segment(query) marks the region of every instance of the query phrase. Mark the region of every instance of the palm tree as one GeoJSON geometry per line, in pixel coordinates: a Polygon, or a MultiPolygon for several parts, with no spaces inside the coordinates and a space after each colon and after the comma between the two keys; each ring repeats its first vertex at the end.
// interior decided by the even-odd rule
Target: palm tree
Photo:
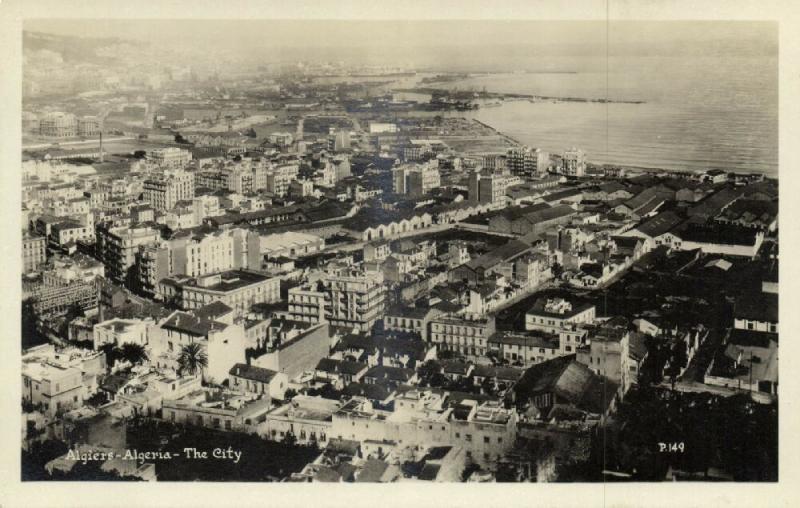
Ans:
{"type": "Polygon", "coordinates": [[[141,344],[133,343],[125,343],[119,348],[118,353],[120,358],[129,362],[134,365],[139,364],[148,360],[148,355],[146,349],[141,344]]]}
{"type": "Polygon", "coordinates": [[[186,373],[194,375],[206,368],[208,364],[208,358],[203,346],[197,343],[191,343],[185,345],[181,348],[178,360],[179,369],[178,370],[179,374],[186,373]]]}

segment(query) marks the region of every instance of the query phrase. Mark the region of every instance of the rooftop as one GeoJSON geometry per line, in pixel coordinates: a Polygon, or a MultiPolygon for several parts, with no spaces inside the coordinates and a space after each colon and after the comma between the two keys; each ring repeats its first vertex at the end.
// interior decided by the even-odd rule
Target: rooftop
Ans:
{"type": "Polygon", "coordinates": [[[269,383],[278,373],[272,370],[242,363],[237,363],[229,370],[229,375],[263,383],[269,383]]]}
{"type": "Polygon", "coordinates": [[[228,328],[226,324],[206,319],[185,312],[177,311],[160,327],[165,329],[169,329],[195,336],[201,337],[205,337],[212,331],[219,331],[228,328]]]}
{"type": "Polygon", "coordinates": [[[533,305],[526,313],[539,316],[553,317],[563,319],[568,319],[594,307],[591,303],[585,302],[570,302],[564,299],[558,298],[554,299],[546,298],[538,298],[533,305]]]}
{"type": "Polygon", "coordinates": [[[268,280],[268,276],[255,272],[247,270],[233,270],[216,274],[199,277],[195,279],[191,279],[183,285],[187,287],[201,288],[217,292],[228,292],[237,290],[252,285],[261,283],[268,280]]]}
{"type": "Polygon", "coordinates": [[[734,315],[735,319],[741,319],[777,323],[779,318],[778,313],[778,295],[773,293],[766,293],[760,292],[749,295],[744,295],[738,299],[735,306],[734,315]]]}
{"type": "Polygon", "coordinates": [[[670,231],[683,221],[683,219],[675,213],[670,211],[660,213],[651,219],[639,225],[636,229],[642,233],[652,238],[654,238],[670,231]]]}

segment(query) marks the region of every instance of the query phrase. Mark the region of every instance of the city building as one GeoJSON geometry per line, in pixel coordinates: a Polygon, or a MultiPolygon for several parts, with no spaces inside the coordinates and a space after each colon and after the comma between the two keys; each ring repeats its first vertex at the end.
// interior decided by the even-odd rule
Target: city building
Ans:
{"type": "Polygon", "coordinates": [[[568,176],[584,177],[586,170],[586,156],[584,151],[573,147],[573,148],[564,151],[562,158],[562,173],[568,176]]]}
{"type": "Polygon", "coordinates": [[[260,354],[252,359],[252,365],[284,374],[290,381],[305,373],[313,372],[318,362],[329,355],[331,343],[330,330],[328,323],[320,323],[307,326],[291,326],[286,330],[279,332],[275,337],[271,336],[269,342],[260,354]]]}
{"type": "Polygon", "coordinates": [[[369,330],[376,321],[382,317],[385,306],[385,287],[382,272],[370,272],[350,267],[343,267],[324,273],[317,283],[298,286],[289,290],[289,313],[295,320],[312,323],[328,322],[332,325],[365,331],[369,330]]]}
{"type": "Polygon", "coordinates": [[[181,308],[187,310],[197,309],[218,300],[236,311],[239,315],[246,314],[253,305],[259,303],[273,303],[280,300],[280,279],[272,278],[255,271],[240,269],[200,276],[195,278],[187,277],[174,277],[161,280],[159,284],[159,296],[164,301],[174,301],[181,308]]]}
{"type": "Polygon", "coordinates": [[[164,148],[160,148],[149,151],[147,155],[148,159],[154,162],[158,167],[166,169],[181,169],[187,165],[192,158],[192,153],[188,150],[175,147],[168,147],[164,148]]]}
{"type": "Polygon", "coordinates": [[[22,367],[22,401],[40,407],[47,417],[54,418],[71,409],[82,406],[86,393],[81,370],[71,367],[64,367],[50,362],[33,360],[27,362],[23,360],[22,367]]]}
{"type": "Polygon", "coordinates": [[[175,311],[152,328],[150,335],[150,362],[159,369],[168,369],[177,372],[181,369],[179,359],[183,347],[189,344],[199,344],[207,359],[207,366],[201,373],[206,381],[219,384],[229,378],[230,371],[237,363],[245,363],[245,334],[241,324],[231,324],[180,311],[175,311]]]}
{"type": "Polygon", "coordinates": [[[266,416],[265,422],[261,423],[258,428],[258,434],[275,441],[283,441],[288,435],[292,435],[300,444],[317,443],[324,445],[328,444],[333,422],[333,415],[341,406],[341,402],[312,396],[298,395],[290,402],[272,410],[266,416]]]}
{"type": "Polygon", "coordinates": [[[267,396],[273,399],[282,400],[288,387],[288,378],[285,374],[268,369],[242,363],[238,363],[231,368],[229,375],[229,385],[232,390],[260,396],[267,396]]]}
{"type": "Polygon", "coordinates": [[[455,315],[445,315],[431,318],[429,321],[430,331],[428,340],[442,350],[453,351],[469,357],[484,356],[489,350],[489,339],[495,332],[495,320],[493,316],[483,317],[467,318],[455,315]]]}
{"type": "Polygon", "coordinates": [[[291,258],[295,258],[316,253],[325,248],[325,240],[318,236],[310,234],[290,231],[288,232],[265,235],[260,237],[260,251],[263,256],[267,258],[277,258],[282,256],[291,258]]]}
{"type": "Polygon", "coordinates": [[[54,112],[44,115],[39,122],[39,131],[40,135],[48,137],[65,138],[77,136],[78,122],[75,115],[62,112],[54,112]]]}
{"type": "Polygon", "coordinates": [[[46,260],[46,241],[45,237],[24,232],[22,240],[22,265],[23,273],[35,272],[46,260]]]}
{"type": "Polygon", "coordinates": [[[577,361],[587,366],[595,373],[611,381],[618,386],[622,396],[635,380],[631,378],[630,368],[631,362],[629,353],[630,333],[627,328],[627,320],[615,318],[597,328],[590,334],[588,344],[580,348],[576,357],[577,361]]]}
{"type": "Polygon", "coordinates": [[[393,192],[397,194],[405,194],[412,198],[418,198],[427,194],[431,191],[439,188],[441,184],[439,171],[437,161],[431,161],[427,163],[414,165],[408,164],[392,169],[393,187],[393,192]]]}
{"type": "Polygon", "coordinates": [[[95,230],[96,235],[95,250],[97,258],[101,260],[105,268],[106,276],[116,283],[134,286],[138,283],[138,277],[133,268],[140,248],[157,240],[160,236],[159,232],[151,227],[146,225],[134,226],[121,226],[115,227],[102,223],[96,226],[95,230]]]}
{"type": "Polygon", "coordinates": [[[475,171],[469,173],[469,200],[474,203],[495,204],[506,202],[506,190],[513,180],[504,175],[475,171]]]}
{"type": "Polygon", "coordinates": [[[144,180],[144,188],[143,199],[149,203],[155,210],[166,211],[175,208],[179,201],[191,201],[194,199],[195,183],[193,173],[180,170],[166,171],[163,173],[144,180]]]}
{"type": "Polygon", "coordinates": [[[539,298],[525,314],[525,330],[539,330],[551,333],[557,333],[565,328],[571,328],[579,324],[590,324],[594,322],[596,314],[595,306],[589,303],[581,303],[571,302],[562,298],[539,298]]]}
{"type": "Polygon", "coordinates": [[[366,331],[370,330],[375,321],[382,318],[385,308],[386,289],[381,272],[368,272],[348,267],[344,267],[324,275],[320,280],[325,294],[325,318],[332,326],[339,326],[366,331]]]}
{"type": "Polygon", "coordinates": [[[77,135],[82,136],[95,136],[101,133],[102,127],[102,122],[99,118],[92,116],[86,116],[88,117],[83,117],[77,120],[77,135]]]}
{"type": "Polygon", "coordinates": [[[531,177],[546,173],[550,163],[550,157],[548,153],[538,148],[521,147],[517,147],[508,150],[506,155],[505,166],[511,174],[526,177],[531,177]]]}
{"type": "Polygon", "coordinates": [[[116,347],[122,346],[124,344],[135,344],[143,346],[147,346],[149,339],[150,330],[154,325],[154,321],[147,319],[130,319],[114,318],[109,320],[103,321],[94,325],[93,330],[93,346],[95,350],[107,344],[111,344],[116,347]]]}

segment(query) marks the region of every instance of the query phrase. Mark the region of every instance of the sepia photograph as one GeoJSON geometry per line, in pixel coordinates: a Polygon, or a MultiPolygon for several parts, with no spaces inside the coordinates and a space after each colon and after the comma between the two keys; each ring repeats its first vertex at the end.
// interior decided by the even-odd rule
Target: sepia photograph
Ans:
{"type": "Polygon", "coordinates": [[[9,234],[21,237],[20,308],[20,364],[21,415],[20,482],[61,482],[436,483],[590,483],[685,482],[778,483],[779,476],[779,22],[754,20],[322,19],[201,19],[39,18],[22,20],[20,156],[20,175],[21,219],[9,218],[9,234]]]}

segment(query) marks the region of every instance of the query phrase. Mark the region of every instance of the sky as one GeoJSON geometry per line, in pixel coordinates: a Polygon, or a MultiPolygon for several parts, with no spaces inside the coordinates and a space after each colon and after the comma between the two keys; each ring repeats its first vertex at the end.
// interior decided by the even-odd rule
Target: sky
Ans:
{"type": "Polygon", "coordinates": [[[435,49],[458,53],[478,61],[491,62],[498,52],[514,52],[541,53],[550,56],[588,56],[605,54],[607,37],[612,52],[621,54],[678,55],[689,53],[745,53],[773,56],[777,54],[777,24],[769,22],[687,21],[619,21],[608,24],[603,21],[416,21],[194,20],[111,20],[81,19],[59,20],[36,19],[25,21],[24,30],[85,37],[117,37],[173,46],[201,46],[258,54],[290,49],[297,52],[307,51],[311,58],[319,48],[341,48],[343,53],[365,51],[390,58],[414,58],[417,53],[435,49]]]}

